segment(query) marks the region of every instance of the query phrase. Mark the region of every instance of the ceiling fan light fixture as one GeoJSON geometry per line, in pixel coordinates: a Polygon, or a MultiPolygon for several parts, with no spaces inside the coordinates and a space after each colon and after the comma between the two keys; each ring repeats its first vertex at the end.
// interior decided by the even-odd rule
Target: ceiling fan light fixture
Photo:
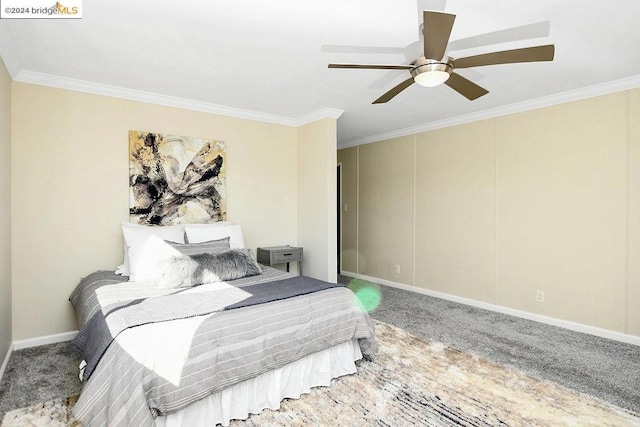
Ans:
{"type": "Polygon", "coordinates": [[[422,86],[429,87],[434,87],[439,85],[443,83],[448,79],[450,75],[445,71],[439,71],[436,70],[424,72],[419,74],[414,77],[414,81],[418,84],[422,86]]]}
{"type": "Polygon", "coordinates": [[[411,70],[411,74],[417,84],[427,87],[435,87],[447,81],[453,69],[450,59],[445,62],[421,58],[415,62],[416,67],[411,70]]]}

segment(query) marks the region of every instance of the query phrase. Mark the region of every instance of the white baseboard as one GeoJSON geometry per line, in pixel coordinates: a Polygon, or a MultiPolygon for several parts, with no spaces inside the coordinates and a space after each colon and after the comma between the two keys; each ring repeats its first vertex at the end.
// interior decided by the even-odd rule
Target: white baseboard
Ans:
{"type": "Polygon", "coordinates": [[[0,382],[1,382],[6,369],[11,355],[13,351],[14,346],[12,343],[9,347],[9,348],[2,364],[0,367],[0,382]]]}
{"type": "Polygon", "coordinates": [[[342,271],[341,274],[360,279],[430,296],[463,304],[491,311],[539,322],[579,332],[636,345],[640,346],[640,336],[631,335],[574,322],[537,314],[471,299],[448,294],[382,279],[346,271],[342,271]]]}
{"type": "Polygon", "coordinates": [[[18,350],[27,348],[56,343],[68,341],[72,340],[76,335],[78,331],[69,332],[39,337],[21,340],[13,341],[13,350],[18,350]]]}
{"type": "Polygon", "coordinates": [[[70,332],[57,334],[21,340],[15,341],[11,344],[2,364],[0,368],[0,381],[1,381],[9,361],[11,355],[13,351],[37,346],[69,341],[73,339],[77,335],[78,331],[72,331],[70,332]]]}

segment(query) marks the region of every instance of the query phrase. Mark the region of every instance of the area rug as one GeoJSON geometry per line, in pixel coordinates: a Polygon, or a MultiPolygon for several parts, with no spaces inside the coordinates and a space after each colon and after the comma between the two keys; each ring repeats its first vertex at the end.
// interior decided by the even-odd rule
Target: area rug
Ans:
{"type": "MultiPolygon", "coordinates": [[[[551,382],[535,378],[467,353],[462,352],[437,342],[429,341],[387,324],[376,322],[376,330],[379,352],[375,362],[360,362],[357,374],[333,380],[331,387],[319,387],[298,399],[284,399],[279,411],[266,410],[243,421],[232,421],[231,426],[306,426],[315,425],[338,426],[403,426],[414,425],[437,426],[556,426],[560,425],[587,426],[640,426],[640,416],[588,395],[575,392],[551,382]]],[[[51,401],[6,413],[2,426],[80,426],[70,413],[77,397],[51,401]]]]}

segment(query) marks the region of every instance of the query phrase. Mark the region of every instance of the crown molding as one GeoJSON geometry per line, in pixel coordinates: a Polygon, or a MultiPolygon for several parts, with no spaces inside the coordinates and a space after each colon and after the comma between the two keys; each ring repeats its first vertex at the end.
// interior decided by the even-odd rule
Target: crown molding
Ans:
{"type": "Polygon", "coordinates": [[[289,126],[296,126],[296,119],[294,118],[247,110],[171,96],[163,95],[149,92],[69,78],[25,70],[21,70],[14,79],[15,81],[93,94],[106,96],[178,108],[232,117],[289,126]]]}
{"type": "MultiPolygon", "coordinates": [[[[343,114],[344,110],[326,107],[296,118],[265,113],[148,92],[58,76],[26,70],[16,72],[17,66],[16,57],[12,53],[12,47],[5,37],[0,37],[0,53],[9,73],[14,81],[130,100],[256,121],[295,127],[299,127],[324,118],[332,118],[337,119],[343,114]]],[[[560,104],[622,91],[640,87],[640,75],[530,100],[469,114],[372,135],[338,144],[339,149],[435,130],[560,104]]],[[[6,29],[0,26],[0,35],[6,35],[6,29]]]]}
{"type": "Polygon", "coordinates": [[[301,117],[296,120],[296,126],[301,126],[326,118],[332,118],[337,120],[344,112],[344,110],[326,107],[312,112],[301,117]]]}
{"type": "Polygon", "coordinates": [[[337,144],[339,149],[386,140],[390,139],[459,125],[502,116],[561,104],[632,89],[640,87],[640,75],[556,94],[478,112],[459,116],[448,119],[437,121],[373,135],[337,144]]]}
{"type": "Polygon", "coordinates": [[[14,81],[63,89],[154,104],[249,120],[294,127],[298,127],[324,118],[339,118],[344,111],[332,108],[322,108],[298,118],[277,115],[231,107],[183,98],[109,85],[58,76],[26,70],[20,70],[14,78],[14,81]]]}

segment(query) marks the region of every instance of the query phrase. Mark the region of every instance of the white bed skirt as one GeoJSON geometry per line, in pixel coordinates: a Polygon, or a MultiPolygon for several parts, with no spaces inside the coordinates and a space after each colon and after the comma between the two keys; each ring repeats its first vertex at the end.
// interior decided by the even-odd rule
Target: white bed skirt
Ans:
{"type": "Polygon", "coordinates": [[[308,393],[312,387],[330,385],[331,379],[356,372],[355,361],[362,357],[357,340],[353,340],[331,347],[249,380],[237,384],[194,403],[179,411],[156,419],[156,426],[161,427],[200,426],[213,426],[220,424],[227,426],[232,419],[246,419],[251,413],[256,414],[267,408],[274,410],[280,409],[280,402],[285,398],[298,398],[304,393],[308,393]]]}

